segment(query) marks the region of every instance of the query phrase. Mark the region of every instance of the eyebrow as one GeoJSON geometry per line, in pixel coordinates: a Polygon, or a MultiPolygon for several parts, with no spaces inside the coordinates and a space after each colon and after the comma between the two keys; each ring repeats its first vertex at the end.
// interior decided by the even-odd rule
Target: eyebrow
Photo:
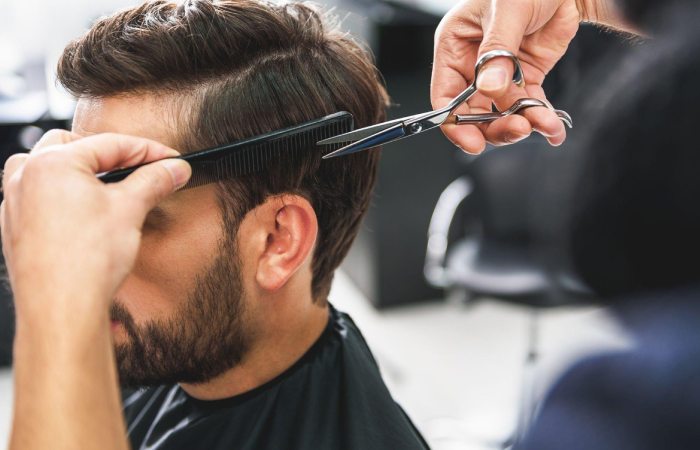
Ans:
{"type": "Polygon", "coordinates": [[[170,217],[161,207],[157,206],[156,206],[149,211],[148,216],[156,220],[166,220],[170,219],[170,217]]]}

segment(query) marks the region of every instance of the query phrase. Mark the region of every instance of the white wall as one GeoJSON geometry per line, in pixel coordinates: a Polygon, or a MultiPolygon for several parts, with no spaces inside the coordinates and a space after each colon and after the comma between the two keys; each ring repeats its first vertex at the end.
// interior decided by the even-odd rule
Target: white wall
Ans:
{"type": "MultiPolygon", "coordinates": [[[[85,32],[98,17],[142,2],[135,0],[0,0],[0,85],[19,82],[7,76],[28,62],[44,61],[46,69],[46,83],[49,107],[53,116],[57,118],[70,118],[73,110],[73,101],[55,85],[54,69],[58,58],[67,42],[85,32]]],[[[371,41],[371,30],[367,18],[357,13],[351,12],[342,0],[327,0],[318,2],[329,8],[334,8],[340,17],[344,18],[344,28],[366,41],[371,41]]]]}

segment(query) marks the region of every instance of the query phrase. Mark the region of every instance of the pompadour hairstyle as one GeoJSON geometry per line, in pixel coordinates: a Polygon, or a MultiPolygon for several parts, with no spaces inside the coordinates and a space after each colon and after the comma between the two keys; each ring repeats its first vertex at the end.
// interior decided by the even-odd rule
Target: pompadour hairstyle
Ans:
{"type": "MultiPolygon", "coordinates": [[[[155,0],[99,20],[87,33],[67,46],[58,64],[58,81],[76,97],[162,95],[164,104],[172,105],[177,129],[174,138],[184,153],[226,143],[315,119],[340,110],[352,112],[358,128],[383,120],[388,100],[382,81],[367,52],[312,6],[300,3],[277,4],[254,0],[188,0],[182,3],[155,0]]],[[[220,199],[226,231],[233,239],[243,215],[272,195],[291,193],[305,196],[314,207],[319,223],[319,236],[314,253],[312,291],[315,301],[323,302],[328,295],[334,271],[346,255],[369,205],[379,158],[378,149],[322,162],[320,152],[311,150],[295,161],[281,160],[264,172],[219,183],[220,199]]]]}

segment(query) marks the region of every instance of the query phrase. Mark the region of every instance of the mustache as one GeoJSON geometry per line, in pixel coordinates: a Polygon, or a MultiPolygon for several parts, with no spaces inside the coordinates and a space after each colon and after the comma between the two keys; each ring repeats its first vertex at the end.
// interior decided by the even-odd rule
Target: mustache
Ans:
{"type": "Polygon", "coordinates": [[[114,299],[111,304],[109,314],[111,320],[120,322],[124,327],[127,333],[133,341],[139,341],[139,334],[134,320],[129,312],[118,299],[114,299]]]}
{"type": "Polygon", "coordinates": [[[109,313],[111,321],[128,322],[133,322],[133,319],[128,311],[118,300],[114,299],[111,304],[109,313]]]}

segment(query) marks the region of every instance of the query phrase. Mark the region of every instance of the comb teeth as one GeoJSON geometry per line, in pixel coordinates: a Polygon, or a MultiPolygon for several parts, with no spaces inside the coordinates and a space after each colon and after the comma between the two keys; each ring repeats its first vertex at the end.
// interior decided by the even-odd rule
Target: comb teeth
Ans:
{"type": "MultiPolygon", "coordinates": [[[[206,158],[198,158],[197,155],[204,152],[186,155],[184,159],[192,155],[190,162],[193,169],[192,177],[184,188],[189,188],[227,179],[264,171],[269,164],[281,158],[290,159],[296,159],[305,151],[321,151],[316,142],[353,130],[353,116],[348,113],[340,113],[288,129],[278,131],[235,144],[235,149],[220,148],[220,157],[214,157],[212,150],[207,151],[206,158]]],[[[323,147],[323,154],[329,153],[341,147],[341,143],[323,147]]]]}
{"type": "MultiPolygon", "coordinates": [[[[262,171],[272,162],[281,158],[290,159],[298,158],[303,151],[322,151],[322,156],[342,147],[346,143],[340,143],[318,147],[316,142],[352,131],[354,127],[353,116],[347,112],[340,112],[316,120],[240,141],[227,145],[187,154],[179,157],[192,165],[192,175],[189,181],[182,189],[190,188],[262,171]]],[[[139,167],[133,167],[99,175],[98,178],[105,182],[117,182],[125,178],[139,167]]]]}

